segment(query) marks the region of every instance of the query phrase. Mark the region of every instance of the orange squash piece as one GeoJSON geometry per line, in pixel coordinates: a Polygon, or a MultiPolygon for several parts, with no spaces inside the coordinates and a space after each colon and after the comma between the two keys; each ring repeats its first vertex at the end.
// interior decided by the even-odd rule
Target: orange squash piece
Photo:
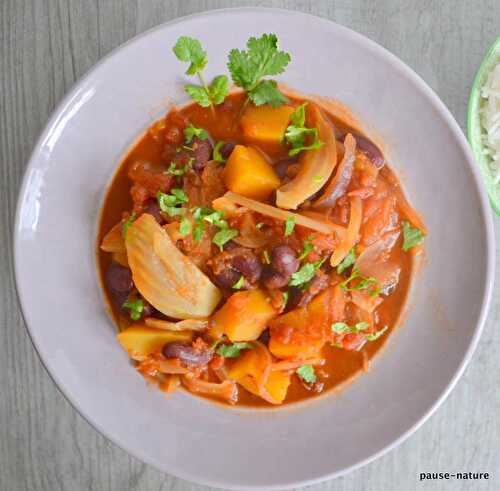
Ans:
{"type": "Polygon", "coordinates": [[[260,200],[265,200],[273,190],[277,189],[281,185],[280,180],[271,166],[259,151],[254,148],[241,145],[236,145],[231,154],[228,160],[223,173],[223,179],[226,186],[229,190],[249,198],[260,200]]]}
{"type": "Polygon", "coordinates": [[[232,342],[243,341],[252,341],[258,339],[270,320],[276,316],[276,310],[271,306],[269,297],[261,290],[256,289],[234,293],[226,302],[220,310],[214,315],[211,330],[213,334],[223,332],[232,342]]]}
{"type": "Polygon", "coordinates": [[[251,105],[245,111],[241,118],[241,126],[246,139],[251,142],[260,143],[279,143],[284,139],[284,134],[289,123],[290,117],[294,110],[292,106],[284,105],[274,109],[268,105],[257,106],[251,105]]]}
{"type": "Polygon", "coordinates": [[[130,356],[137,355],[147,356],[152,353],[161,351],[162,347],[167,343],[176,341],[183,342],[191,342],[193,337],[193,331],[170,331],[152,328],[139,324],[134,324],[118,334],[117,338],[119,342],[125,350],[130,356]]]}

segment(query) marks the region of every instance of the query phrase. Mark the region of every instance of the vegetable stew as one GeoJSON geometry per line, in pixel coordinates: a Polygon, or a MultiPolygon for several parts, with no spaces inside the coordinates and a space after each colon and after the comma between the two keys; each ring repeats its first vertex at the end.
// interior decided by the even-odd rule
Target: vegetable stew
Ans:
{"type": "Polygon", "coordinates": [[[202,74],[208,58],[199,41],[182,36],[173,50],[179,60],[190,63],[187,74],[198,77],[200,84],[184,87],[194,101],[179,109],[173,108],[146,131],[121,163],[105,198],[98,238],[98,262],[106,296],[119,329],[118,340],[140,374],[168,393],[183,387],[191,393],[232,404],[259,406],[278,405],[314,397],[349,380],[368,367],[370,361],[396,327],[405,303],[417,255],[422,251],[426,228],[405,198],[395,173],[389,168],[379,147],[360,131],[314,99],[284,93],[274,80],[263,78],[281,73],[292,58],[278,49],[275,35],[249,39],[246,51],[231,50],[228,65],[234,84],[242,90],[230,92],[228,78],[221,74],[208,85],[202,74]]]}

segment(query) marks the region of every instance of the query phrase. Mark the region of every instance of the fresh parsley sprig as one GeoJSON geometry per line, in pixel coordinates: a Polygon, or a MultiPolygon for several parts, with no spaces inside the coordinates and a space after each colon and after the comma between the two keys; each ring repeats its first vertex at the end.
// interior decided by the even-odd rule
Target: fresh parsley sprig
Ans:
{"type": "Polygon", "coordinates": [[[401,222],[402,227],[403,231],[403,243],[402,248],[405,252],[414,247],[423,243],[425,237],[422,231],[418,228],[413,226],[406,220],[401,222]]]}
{"type": "Polygon", "coordinates": [[[236,342],[232,344],[224,344],[219,346],[217,350],[217,354],[225,358],[235,358],[240,356],[241,350],[248,349],[253,349],[253,344],[246,342],[236,342]]]}
{"type": "Polygon", "coordinates": [[[248,95],[244,107],[250,100],[257,106],[268,104],[274,107],[278,107],[289,101],[278,89],[276,81],[262,78],[264,77],[277,75],[283,72],[291,59],[288,53],[278,50],[278,40],[276,34],[264,34],[259,38],[251,37],[247,42],[247,50],[232,49],[229,54],[228,68],[235,85],[244,89],[248,95]]]}
{"type": "Polygon", "coordinates": [[[317,128],[311,128],[305,127],[305,108],[308,102],[306,102],[296,108],[294,112],[290,116],[290,120],[291,124],[287,127],[284,136],[284,141],[292,147],[289,151],[289,156],[294,156],[302,151],[320,148],[323,144],[318,137],[318,132],[317,128]],[[308,145],[306,145],[306,138],[312,139],[312,142],[308,145]]]}
{"type": "Polygon", "coordinates": [[[185,214],[186,209],[181,206],[188,202],[188,197],[182,189],[178,188],[172,188],[170,194],[163,193],[160,190],[157,194],[157,198],[158,204],[161,210],[166,213],[171,217],[180,216],[185,214]]]}
{"type": "Polygon", "coordinates": [[[313,366],[308,364],[303,364],[305,365],[302,365],[296,369],[296,374],[303,380],[307,383],[314,383],[317,381],[317,377],[313,366]]]}
{"type": "Polygon", "coordinates": [[[189,96],[202,107],[211,107],[213,111],[215,105],[219,105],[223,102],[229,91],[229,81],[227,75],[220,75],[215,77],[209,86],[202,73],[208,62],[208,57],[199,40],[185,36],[181,36],[177,41],[172,51],[180,61],[189,62],[190,64],[186,72],[187,75],[198,76],[201,85],[188,84],[184,87],[189,96]]]}
{"type": "Polygon", "coordinates": [[[363,277],[355,267],[352,271],[350,276],[344,282],[340,283],[340,287],[345,291],[351,291],[368,290],[369,295],[373,298],[377,297],[380,294],[381,288],[380,284],[376,278],[370,277],[363,277]]]}
{"type": "Polygon", "coordinates": [[[144,303],[142,299],[138,299],[134,300],[127,300],[123,303],[122,307],[128,310],[131,319],[136,321],[140,319],[142,315],[144,308],[144,303]]]}
{"type": "Polygon", "coordinates": [[[306,263],[301,266],[300,269],[293,273],[289,282],[289,286],[294,286],[298,287],[303,288],[313,279],[316,273],[325,261],[326,257],[322,259],[311,263],[306,263]]]}

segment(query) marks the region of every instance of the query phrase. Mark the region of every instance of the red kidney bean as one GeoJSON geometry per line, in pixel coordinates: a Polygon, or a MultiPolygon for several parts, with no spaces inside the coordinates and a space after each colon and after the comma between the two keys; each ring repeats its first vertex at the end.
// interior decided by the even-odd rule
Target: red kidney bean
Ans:
{"type": "Polygon", "coordinates": [[[106,272],[105,277],[105,282],[107,287],[113,292],[120,293],[124,293],[128,294],[134,286],[130,269],[127,268],[113,261],[109,266],[106,272]]]}
{"type": "Polygon", "coordinates": [[[280,273],[275,271],[271,268],[266,268],[262,276],[262,282],[266,288],[270,289],[278,289],[286,286],[290,280],[290,276],[286,276],[280,273]]]}
{"type": "Polygon", "coordinates": [[[263,267],[260,261],[254,253],[250,251],[246,251],[246,253],[241,255],[237,254],[232,258],[231,264],[234,269],[239,272],[251,283],[257,282],[262,272],[263,267]]]}
{"type": "Polygon", "coordinates": [[[168,359],[179,359],[181,363],[187,366],[194,367],[204,366],[210,362],[213,356],[213,350],[198,350],[188,345],[181,342],[173,342],[165,344],[162,350],[162,354],[168,359]]]}
{"type": "Polygon", "coordinates": [[[231,289],[234,284],[240,279],[241,274],[230,268],[225,269],[227,270],[222,271],[214,276],[216,282],[220,287],[224,288],[231,289]]]}
{"type": "Polygon", "coordinates": [[[202,140],[198,137],[194,137],[190,145],[192,149],[192,156],[194,160],[192,164],[192,167],[195,171],[200,172],[202,171],[206,164],[211,158],[212,154],[212,144],[208,139],[202,140]]]}
{"type": "Polygon", "coordinates": [[[273,167],[274,170],[280,179],[283,179],[286,175],[287,170],[289,165],[294,164],[298,162],[298,158],[296,157],[291,157],[283,159],[282,159],[276,162],[273,167]]]}
{"type": "Polygon", "coordinates": [[[220,147],[219,151],[221,155],[224,159],[228,159],[233,150],[237,143],[233,142],[226,142],[220,147]]]}
{"type": "Polygon", "coordinates": [[[295,287],[290,288],[289,293],[289,298],[287,304],[287,309],[292,309],[296,307],[305,307],[314,297],[328,286],[330,281],[329,276],[322,271],[318,270],[315,277],[310,282],[308,287],[305,291],[295,287]]]}
{"type": "Polygon", "coordinates": [[[299,268],[300,264],[295,252],[290,246],[286,245],[279,245],[272,250],[271,257],[271,265],[274,270],[279,273],[286,277],[290,278],[292,274],[296,272],[299,268]]]}

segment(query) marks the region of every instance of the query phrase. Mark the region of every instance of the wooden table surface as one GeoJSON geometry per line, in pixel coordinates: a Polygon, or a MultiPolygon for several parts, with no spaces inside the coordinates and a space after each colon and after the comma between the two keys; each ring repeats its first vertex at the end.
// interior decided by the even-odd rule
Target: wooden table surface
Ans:
{"type": "MultiPolygon", "coordinates": [[[[356,30],[384,46],[414,69],[439,95],[464,129],[467,100],[474,74],[487,48],[500,33],[500,0],[340,0],[332,1],[294,0],[245,2],[216,0],[1,0],[0,5],[0,118],[0,307],[0,491],[117,490],[193,491],[209,489],[161,473],[133,458],[109,442],[86,423],[65,400],[43,368],[26,333],[16,299],[11,262],[12,249],[11,238],[18,189],[31,149],[55,106],[74,83],[104,55],[132,37],[164,21],[203,10],[251,4],[295,9],[325,17],[356,30]]],[[[494,329],[500,327],[500,300],[497,289],[484,333],[471,363],[449,398],[422,428],[394,451],[346,477],[308,488],[312,490],[411,490],[416,489],[455,490],[500,490],[500,341],[494,329]],[[493,478],[483,482],[451,481],[419,482],[419,472],[489,472],[493,478]]],[[[497,244],[500,238],[500,219],[495,219],[497,244]]],[[[499,249],[497,245],[497,283],[500,278],[499,249]]]]}

